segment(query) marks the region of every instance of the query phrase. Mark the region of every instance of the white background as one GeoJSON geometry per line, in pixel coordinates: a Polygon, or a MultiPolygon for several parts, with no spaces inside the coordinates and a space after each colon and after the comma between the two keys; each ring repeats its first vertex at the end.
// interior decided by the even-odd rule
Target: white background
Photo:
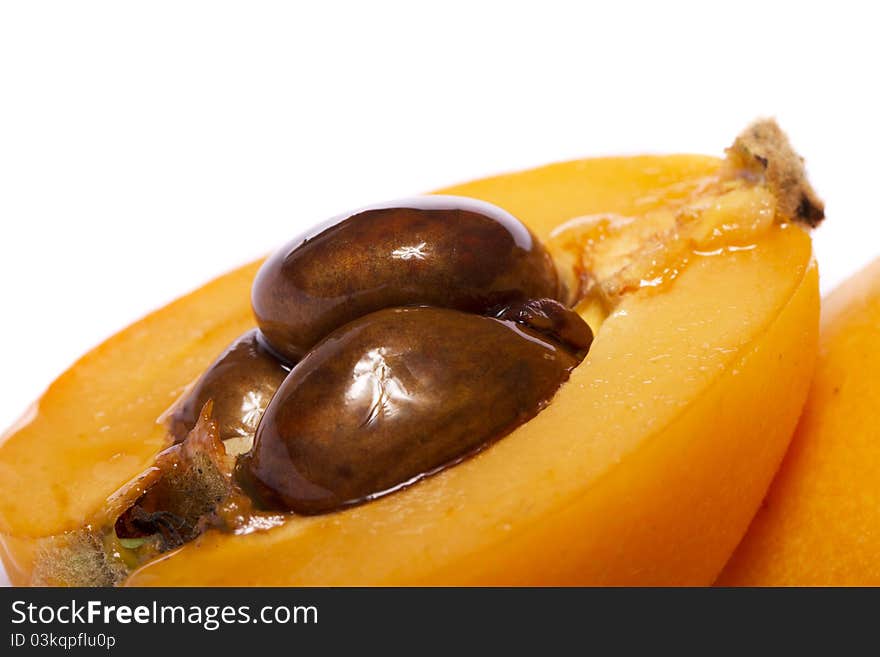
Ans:
{"type": "Polygon", "coordinates": [[[823,4],[728,1],[721,3],[402,2],[45,2],[29,1],[0,4],[0,429],[10,424],[51,380],[87,349],[137,318],[216,275],[262,254],[316,221],[364,203],[408,195],[473,177],[586,155],[679,151],[719,154],[741,128],[756,116],[775,115],[806,159],[811,177],[827,204],[828,221],[815,235],[824,292],[880,253],[878,196],[878,24],[868,2],[823,4]]]}

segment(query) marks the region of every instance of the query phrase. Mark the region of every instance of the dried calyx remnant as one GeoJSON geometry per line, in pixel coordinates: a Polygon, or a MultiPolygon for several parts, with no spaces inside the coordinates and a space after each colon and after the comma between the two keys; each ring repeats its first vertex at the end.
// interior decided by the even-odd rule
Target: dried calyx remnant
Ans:
{"type": "Polygon", "coordinates": [[[247,514],[250,502],[236,490],[232,480],[233,457],[227,454],[219,437],[217,424],[210,419],[211,407],[209,402],[186,439],[160,453],[153,465],[117,492],[110,500],[100,516],[81,529],[41,540],[36,557],[32,585],[110,586],[117,584],[135,567],[168,550],[175,548],[192,539],[209,527],[230,528],[242,525],[241,517],[247,514]]]}
{"type": "Polygon", "coordinates": [[[717,172],[709,176],[673,183],[665,194],[639,199],[640,213],[635,216],[600,214],[575,218],[559,227],[551,236],[549,247],[568,276],[567,287],[574,291],[574,306],[596,329],[627,295],[645,287],[658,289],[678,276],[695,253],[703,255],[733,248],[751,247],[764,231],[777,222],[796,222],[812,229],[824,219],[824,207],[807,179],[802,158],[793,150],[786,136],[773,120],[760,120],[748,127],[727,150],[727,156],[717,172]]]}
{"type": "Polygon", "coordinates": [[[759,176],[768,186],[776,198],[780,214],[815,228],[824,218],[824,205],[807,179],[803,159],[794,150],[785,134],[773,119],[764,119],[755,122],[743,131],[727,151],[726,167],[729,173],[742,176],[744,172],[759,176]]]}
{"type": "Polygon", "coordinates": [[[234,490],[231,474],[235,459],[228,454],[219,438],[217,424],[211,420],[212,403],[208,401],[193,429],[182,442],[163,451],[156,460],[157,476],[142,495],[118,517],[114,525],[116,536],[122,539],[155,539],[154,547],[163,551],[177,547],[190,540],[212,525],[223,526],[222,511],[231,500],[234,490]]]}
{"type": "Polygon", "coordinates": [[[454,197],[430,197],[370,208],[332,220],[285,246],[263,266],[254,284],[253,303],[259,329],[243,335],[212,364],[168,416],[173,445],[159,455],[154,465],[113,496],[100,517],[81,529],[41,542],[34,584],[116,585],[134,568],[213,529],[242,533],[283,523],[286,513],[327,513],[387,494],[454,464],[499,439],[541,411],[587,353],[602,316],[624,296],[686,257],[686,244],[713,245],[733,212],[753,231],[780,216],[816,226],[824,216],[822,205],[806,179],[802,162],[774,121],[760,121],[749,127],[730,148],[719,174],[679,198],[659,203],[654,212],[615,224],[575,226],[575,258],[553,245],[547,250],[519,220],[490,204],[454,197]],[[598,300],[600,320],[586,324],[592,301],[598,300]]]}

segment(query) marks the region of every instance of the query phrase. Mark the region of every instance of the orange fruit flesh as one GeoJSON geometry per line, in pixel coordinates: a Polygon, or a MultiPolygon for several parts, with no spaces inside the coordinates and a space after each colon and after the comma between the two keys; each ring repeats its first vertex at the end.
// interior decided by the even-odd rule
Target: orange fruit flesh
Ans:
{"type": "MultiPolygon", "coordinates": [[[[292,517],[276,528],[240,536],[213,532],[139,569],[126,580],[130,585],[369,584],[711,584],[746,529],[780,461],[803,402],[814,362],[818,316],[817,276],[808,235],[797,226],[773,225],[755,235],[754,243],[690,258],[688,266],[669,284],[628,294],[601,326],[590,354],[540,415],[481,454],[398,493],[353,509],[312,518],[292,517]]],[[[138,322],[88,354],[49,388],[28,420],[8,434],[0,449],[0,529],[4,559],[14,583],[30,583],[39,538],[81,527],[97,514],[110,495],[147,466],[167,441],[157,419],[226,344],[252,325],[247,293],[257,264],[232,272],[138,322]]],[[[522,219],[542,238],[573,218],[601,213],[635,216],[678,202],[718,172],[719,160],[698,155],[581,160],[479,181],[441,191],[493,201],[522,219]]]]}

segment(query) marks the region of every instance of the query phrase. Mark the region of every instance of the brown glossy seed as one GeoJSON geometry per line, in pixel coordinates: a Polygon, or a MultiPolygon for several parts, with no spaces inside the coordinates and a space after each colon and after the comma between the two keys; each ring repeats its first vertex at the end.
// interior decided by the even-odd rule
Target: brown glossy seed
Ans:
{"type": "Polygon", "coordinates": [[[553,341],[564,346],[581,359],[586,355],[592,343],[593,335],[591,328],[580,316],[555,299],[533,299],[506,305],[493,309],[492,315],[498,319],[513,321],[543,334],[553,341]]]}
{"type": "Polygon", "coordinates": [[[420,307],[387,309],[359,318],[328,336],[304,357],[279,389],[262,418],[252,451],[238,459],[237,479],[261,506],[307,514],[328,512],[384,494],[458,460],[501,437],[539,413],[580,360],[539,333],[515,323],[452,310],[420,307]]]}
{"type": "Polygon", "coordinates": [[[333,220],[288,243],[266,261],[258,273],[252,290],[252,304],[259,325],[268,341],[278,353],[294,362],[327,334],[351,320],[382,308],[413,305],[428,305],[481,313],[497,305],[530,298],[558,297],[558,275],[550,255],[524,225],[507,212],[491,204],[462,197],[427,196],[369,208],[333,220]]]}
{"type": "Polygon", "coordinates": [[[212,419],[217,424],[220,440],[252,437],[264,411],[275,392],[289,372],[289,367],[284,365],[262,345],[258,330],[254,329],[239,337],[213,363],[173,409],[169,418],[169,429],[176,442],[181,442],[196,424],[204,406],[209,400],[213,400],[212,419]]]}

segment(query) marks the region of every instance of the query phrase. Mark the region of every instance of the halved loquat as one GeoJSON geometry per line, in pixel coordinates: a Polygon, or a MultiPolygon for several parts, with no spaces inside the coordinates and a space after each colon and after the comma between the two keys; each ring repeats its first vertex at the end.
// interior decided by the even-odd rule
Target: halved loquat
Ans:
{"type": "Polygon", "coordinates": [[[712,584],[745,532],[781,460],[805,398],[815,361],[819,307],[817,276],[808,232],[792,219],[815,222],[820,212],[773,125],[760,124],[736,143],[726,160],[690,155],[587,159],[476,181],[441,191],[491,202],[520,218],[550,249],[572,296],[569,300],[592,326],[596,336],[588,355],[539,414],[481,452],[397,492],[353,508],[312,516],[286,515],[264,527],[252,523],[235,532],[207,531],[193,541],[145,562],[134,559],[107,529],[120,499],[143,484],[158,453],[170,443],[162,414],[228,343],[254,325],[248,294],[259,262],[229,273],[132,325],[86,355],[51,386],[29,415],[5,436],[0,451],[0,543],[9,575],[16,584],[122,583],[131,585],[712,584]]]}

